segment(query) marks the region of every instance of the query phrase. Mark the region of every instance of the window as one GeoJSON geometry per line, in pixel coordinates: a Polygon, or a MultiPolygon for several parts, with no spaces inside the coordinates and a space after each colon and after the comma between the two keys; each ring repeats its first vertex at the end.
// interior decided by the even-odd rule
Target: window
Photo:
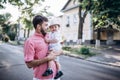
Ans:
{"type": "Polygon", "coordinates": [[[79,15],[75,14],[73,16],[73,23],[76,24],[77,22],[77,16],[79,15]]]}
{"type": "Polygon", "coordinates": [[[67,22],[66,27],[69,27],[70,25],[70,18],[71,17],[67,16],[67,22]]]}

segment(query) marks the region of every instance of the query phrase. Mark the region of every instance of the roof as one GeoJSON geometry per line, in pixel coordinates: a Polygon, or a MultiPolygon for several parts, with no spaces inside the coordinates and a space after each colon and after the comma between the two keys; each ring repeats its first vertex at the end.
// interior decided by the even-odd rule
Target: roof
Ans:
{"type": "Polygon", "coordinates": [[[71,6],[71,7],[66,9],[66,8],[71,1],[74,1],[72,0],[68,0],[66,4],[65,5],[61,10],[63,12],[73,9],[79,7],[79,5],[71,6]]]}
{"type": "Polygon", "coordinates": [[[67,2],[61,10],[64,10],[70,2],[72,0],[68,0],[67,2]]]}

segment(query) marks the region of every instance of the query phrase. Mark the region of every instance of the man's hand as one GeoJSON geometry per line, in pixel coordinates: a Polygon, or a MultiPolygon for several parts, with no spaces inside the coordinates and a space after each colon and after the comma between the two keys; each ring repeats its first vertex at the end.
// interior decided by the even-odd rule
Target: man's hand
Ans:
{"type": "Polygon", "coordinates": [[[33,60],[28,62],[26,62],[27,67],[30,68],[35,67],[47,62],[55,59],[56,58],[56,54],[55,53],[54,54],[52,50],[51,52],[49,52],[48,56],[42,59],[33,60]]]}

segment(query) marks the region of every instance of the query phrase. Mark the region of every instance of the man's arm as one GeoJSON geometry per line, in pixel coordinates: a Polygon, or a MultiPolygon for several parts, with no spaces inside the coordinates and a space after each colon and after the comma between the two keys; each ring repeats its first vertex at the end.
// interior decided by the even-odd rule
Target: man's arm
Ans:
{"type": "Polygon", "coordinates": [[[50,60],[46,57],[43,59],[34,60],[27,62],[26,63],[27,67],[30,68],[39,66],[39,65],[44,63],[50,60]]]}
{"type": "Polygon", "coordinates": [[[29,68],[36,67],[42,64],[52,60],[56,58],[56,54],[52,52],[50,52],[48,56],[42,59],[34,60],[27,62],[26,63],[27,67],[29,68]]]}

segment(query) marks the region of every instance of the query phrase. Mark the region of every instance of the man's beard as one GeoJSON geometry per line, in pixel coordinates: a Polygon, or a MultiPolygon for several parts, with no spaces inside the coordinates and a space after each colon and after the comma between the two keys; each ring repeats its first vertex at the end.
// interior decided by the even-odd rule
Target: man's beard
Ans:
{"type": "Polygon", "coordinates": [[[44,37],[46,34],[46,32],[42,29],[44,28],[41,28],[41,32],[44,37]]]}

